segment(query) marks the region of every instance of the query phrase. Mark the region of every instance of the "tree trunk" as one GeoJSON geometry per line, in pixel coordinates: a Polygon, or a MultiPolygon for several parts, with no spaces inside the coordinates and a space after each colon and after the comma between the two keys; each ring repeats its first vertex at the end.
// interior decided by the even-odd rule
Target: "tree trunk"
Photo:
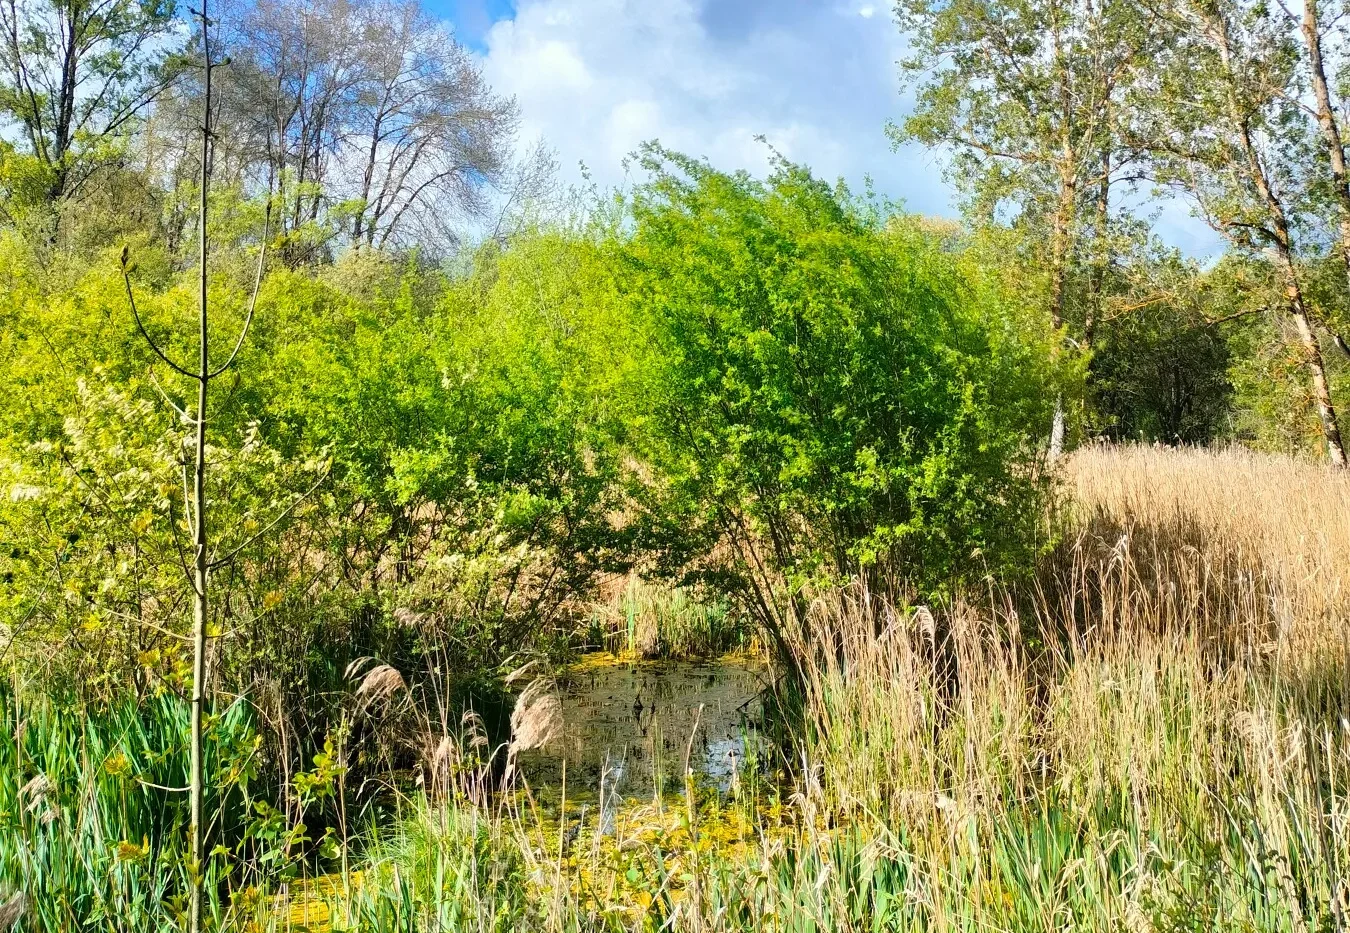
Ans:
{"type": "MultiPolygon", "coordinates": [[[[1307,50],[1318,119],[1326,145],[1335,196],[1339,207],[1339,229],[1342,260],[1350,278],[1350,174],[1347,170],[1345,151],[1332,104],[1323,61],[1317,0],[1304,0],[1302,30],[1307,50]]],[[[1346,466],[1346,458],[1318,344],[1296,283],[1291,295],[1291,305],[1312,378],[1314,394],[1332,462],[1339,466],[1346,466]]],[[[1337,345],[1343,347],[1337,334],[1337,345]]]]}
{"type": "Polygon", "coordinates": [[[1297,273],[1290,230],[1284,206],[1272,188],[1253,141],[1249,122],[1241,107],[1233,85],[1234,71],[1231,46],[1226,24],[1221,20],[1216,22],[1214,34],[1218,41],[1221,58],[1227,74],[1227,103],[1230,118],[1235,126],[1246,164],[1245,169],[1264,204],[1270,221],[1275,253],[1284,278],[1289,309],[1298,330],[1305,365],[1309,373],[1330,461],[1336,467],[1346,467],[1346,457],[1321,353],[1313,330],[1297,273]]]}
{"type": "Polygon", "coordinates": [[[1100,157],[1102,176],[1096,196],[1095,256],[1090,285],[1091,293],[1085,318],[1083,336],[1083,347],[1090,350],[1094,341],[1096,325],[1103,317],[1107,273],[1111,263],[1110,245],[1108,241],[1109,227],[1109,200],[1112,164],[1112,153],[1109,146],[1103,146],[1100,157]]]}
{"type": "Polygon", "coordinates": [[[208,333],[208,193],[210,177],[211,115],[210,109],[212,68],[206,0],[201,7],[204,61],[204,93],[199,232],[200,236],[198,401],[196,413],[196,446],[194,460],[194,562],[193,579],[194,601],[193,641],[194,647],[190,751],[190,780],[191,890],[189,924],[190,933],[202,931],[202,907],[205,866],[203,743],[203,723],[205,700],[208,609],[207,520],[205,495],[207,408],[210,375],[208,333]]]}
{"type": "Polygon", "coordinates": [[[81,15],[80,8],[76,7],[67,11],[69,31],[65,38],[66,45],[63,51],[61,83],[58,93],[57,110],[50,164],[53,171],[53,179],[49,195],[53,203],[59,202],[65,194],[69,183],[68,153],[71,142],[77,87],[77,43],[80,38],[80,27],[78,21],[81,15]]]}
{"type": "Polygon", "coordinates": [[[365,223],[379,152],[379,144],[382,137],[384,110],[390,96],[387,88],[380,105],[375,114],[371,136],[371,140],[362,178],[361,197],[361,204],[356,212],[353,224],[353,241],[359,246],[363,240],[365,223]]]}
{"type": "Polygon", "coordinates": [[[1335,196],[1339,207],[1339,229],[1342,260],[1350,277],[1350,174],[1347,170],[1345,151],[1332,104],[1323,61],[1317,0],[1304,0],[1302,31],[1307,49],[1318,120],[1327,149],[1335,196]]]}
{"type": "Polygon", "coordinates": [[[1319,345],[1309,319],[1300,288],[1296,279],[1292,278],[1293,268],[1286,259],[1286,275],[1290,276],[1290,284],[1287,289],[1290,306],[1303,348],[1304,360],[1312,380],[1314,400],[1317,406],[1330,459],[1333,465],[1343,468],[1347,465],[1344,447],[1319,345]]]}
{"type": "MultiPolygon", "coordinates": [[[[1068,246],[1073,213],[1077,192],[1076,180],[1068,169],[1061,172],[1061,189],[1052,227],[1050,269],[1050,294],[1049,299],[1051,322],[1056,334],[1053,353],[1057,359],[1061,351],[1058,333],[1063,324],[1063,312],[1067,275],[1068,246]]],[[[1065,432],[1065,416],[1063,393],[1057,393],[1047,455],[1048,461],[1053,464],[1059,459],[1063,451],[1065,432]]]]}

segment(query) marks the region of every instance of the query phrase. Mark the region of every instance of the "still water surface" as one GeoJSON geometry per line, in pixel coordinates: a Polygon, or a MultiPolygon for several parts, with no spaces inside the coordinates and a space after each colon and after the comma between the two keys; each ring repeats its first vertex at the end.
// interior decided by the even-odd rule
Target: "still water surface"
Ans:
{"type": "Polygon", "coordinates": [[[621,661],[605,653],[587,656],[559,679],[563,719],[562,732],[548,747],[521,755],[521,767],[531,787],[549,794],[561,791],[565,764],[567,798],[571,800],[650,798],[659,785],[665,791],[681,790],[686,759],[697,777],[726,791],[744,766],[747,750],[754,751],[761,712],[760,696],[767,683],[767,670],[755,661],[722,659],[713,661],[621,661]]]}

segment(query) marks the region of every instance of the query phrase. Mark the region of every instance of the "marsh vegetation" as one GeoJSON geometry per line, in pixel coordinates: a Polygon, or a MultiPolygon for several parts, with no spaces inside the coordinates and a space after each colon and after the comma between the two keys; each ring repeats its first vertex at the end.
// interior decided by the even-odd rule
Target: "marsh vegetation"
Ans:
{"type": "Polygon", "coordinates": [[[1242,3],[899,3],[896,17],[915,37],[901,73],[919,92],[895,138],[946,147],[969,209],[961,222],[930,219],[828,182],[774,151],[762,178],[649,144],[634,154],[624,191],[567,190],[551,182],[548,155],[514,149],[515,103],[492,94],[468,53],[416,4],[288,0],[192,11],[134,0],[0,2],[0,270],[0,931],[741,931],[1344,930],[1350,895],[1350,490],[1335,403],[1347,384],[1344,154],[1324,64],[1342,55],[1336,18],[1242,3]],[[1159,241],[1146,221],[1147,184],[1185,194],[1231,243],[1223,258],[1199,264],[1159,241]]]}

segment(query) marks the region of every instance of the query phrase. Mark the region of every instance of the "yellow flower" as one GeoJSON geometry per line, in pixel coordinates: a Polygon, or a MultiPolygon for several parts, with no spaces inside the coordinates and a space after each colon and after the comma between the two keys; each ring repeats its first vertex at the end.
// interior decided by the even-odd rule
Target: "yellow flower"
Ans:
{"type": "Polygon", "coordinates": [[[149,852],[148,839],[144,838],[140,845],[124,840],[118,843],[116,851],[116,859],[121,862],[135,862],[147,856],[149,852]]]}
{"type": "Polygon", "coordinates": [[[103,765],[104,770],[107,774],[117,776],[126,776],[131,774],[132,770],[131,763],[123,752],[117,752],[106,759],[103,765]]]}

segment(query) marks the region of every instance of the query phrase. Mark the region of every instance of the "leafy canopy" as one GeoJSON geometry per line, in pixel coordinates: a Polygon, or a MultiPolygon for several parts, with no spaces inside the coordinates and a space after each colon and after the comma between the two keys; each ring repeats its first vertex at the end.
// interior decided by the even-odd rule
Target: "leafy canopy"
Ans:
{"type": "Polygon", "coordinates": [[[999,285],[903,218],[866,208],[798,166],[780,160],[764,183],[654,148],[644,154],[652,179],[632,199],[634,234],[624,247],[620,278],[628,302],[653,318],[661,387],[654,404],[655,444],[650,458],[671,474],[673,501],[710,536],[734,544],[748,578],[759,576],[760,591],[778,586],[753,568],[776,567],[790,591],[814,580],[839,580],[856,573],[900,577],[929,588],[1020,554],[1039,493],[1033,440],[1050,420],[1049,338],[999,285]]]}

